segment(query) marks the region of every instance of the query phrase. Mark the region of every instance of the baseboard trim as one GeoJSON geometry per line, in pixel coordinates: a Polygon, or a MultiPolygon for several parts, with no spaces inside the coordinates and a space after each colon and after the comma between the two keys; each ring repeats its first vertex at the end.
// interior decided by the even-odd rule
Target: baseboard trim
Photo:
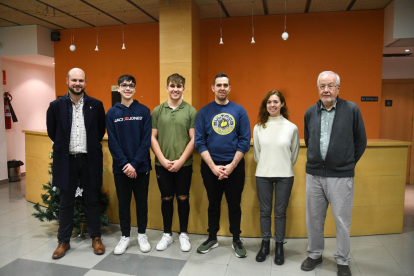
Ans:
{"type": "Polygon", "coordinates": [[[9,180],[7,177],[6,179],[0,180],[0,184],[5,184],[9,182],[9,180]]]}

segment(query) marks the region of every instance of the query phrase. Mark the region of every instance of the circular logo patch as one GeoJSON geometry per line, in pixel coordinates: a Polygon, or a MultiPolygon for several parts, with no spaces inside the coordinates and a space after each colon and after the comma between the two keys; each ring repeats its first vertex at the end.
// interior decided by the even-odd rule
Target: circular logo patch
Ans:
{"type": "Polygon", "coordinates": [[[220,135],[226,135],[232,132],[235,126],[235,121],[234,117],[230,114],[226,113],[220,113],[213,118],[212,122],[212,126],[215,132],[219,134],[220,135]]]}

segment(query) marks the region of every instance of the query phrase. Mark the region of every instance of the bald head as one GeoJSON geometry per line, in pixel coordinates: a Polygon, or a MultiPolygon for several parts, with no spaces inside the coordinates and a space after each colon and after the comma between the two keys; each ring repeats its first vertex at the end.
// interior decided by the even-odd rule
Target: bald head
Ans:
{"type": "Polygon", "coordinates": [[[86,84],[86,77],[85,73],[82,69],[78,68],[71,68],[73,69],[69,70],[67,75],[66,82],[68,84],[68,88],[71,94],[72,95],[81,97],[81,96],[84,92],[84,91],[86,84]]]}
{"type": "Polygon", "coordinates": [[[78,68],[73,68],[69,70],[67,74],[67,79],[70,79],[70,74],[74,72],[83,73],[85,81],[86,81],[86,75],[84,71],[82,69],[78,68]]]}

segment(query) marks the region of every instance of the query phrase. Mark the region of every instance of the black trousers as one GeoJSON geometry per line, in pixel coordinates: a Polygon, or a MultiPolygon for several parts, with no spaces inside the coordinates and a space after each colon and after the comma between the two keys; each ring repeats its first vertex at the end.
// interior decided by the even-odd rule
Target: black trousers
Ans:
{"type": "Polygon", "coordinates": [[[174,207],[173,204],[175,194],[177,198],[178,211],[180,226],[180,232],[187,232],[189,214],[190,210],[189,199],[189,192],[191,184],[192,174],[192,165],[182,167],[178,172],[170,172],[162,166],[156,166],[157,181],[161,193],[163,222],[164,226],[164,233],[172,233],[172,224],[174,207]],[[183,200],[179,199],[179,196],[187,196],[187,199],[183,200]],[[165,200],[169,197],[173,197],[169,200],[165,200]]]}
{"type": "MultiPolygon", "coordinates": [[[[224,192],[228,205],[230,231],[233,235],[233,237],[239,237],[241,232],[240,228],[241,218],[241,210],[240,206],[242,193],[244,188],[245,178],[245,162],[243,158],[227,179],[219,180],[217,176],[213,174],[207,164],[202,159],[201,166],[201,172],[209,201],[208,216],[208,230],[210,238],[215,238],[220,228],[219,221],[220,223],[221,202],[224,192]]],[[[216,165],[226,165],[232,162],[215,162],[216,165]]]]}
{"type": "Polygon", "coordinates": [[[134,179],[129,177],[124,174],[114,174],[114,178],[118,200],[120,224],[122,236],[130,237],[131,223],[131,214],[130,210],[132,194],[133,193],[135,198],[138,229],[138,233],[145,234],[148,220],[148,191],[150,172],[145,172],[143,173],[137,173],[137,177],[134,179]]]}
{"type": "Polygon", "coordinates": [[[83,191],[82,196],[84,199],[86,204],[87,220],[88,230],[92,239],[101,236],[100,225],[100,218],[101,210],[99,200],[100,187],[98,188],[92,189],[89,184],[88,163],[87,154],[82,154],[80,155],[69,155],[69,185],[68,190],[60,190],[59,224],[58,237],[58,241],[61,242],[69,243],[73,228],[74,207],[75,199],[75,194],[78,187],[78,181],[80,181],[83,191]]]}

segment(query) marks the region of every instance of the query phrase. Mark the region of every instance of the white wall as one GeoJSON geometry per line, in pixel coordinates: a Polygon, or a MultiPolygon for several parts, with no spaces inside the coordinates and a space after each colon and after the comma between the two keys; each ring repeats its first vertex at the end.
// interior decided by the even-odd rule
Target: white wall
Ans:
{"type": "Polygon", "coordinates": [[[37,27],[36,25],[28,25],[26,26],[22,26],[4,27],[0,28],[0,43],[2,43],[1,54],[2,56],[17,55],[29,55],[38,54],[37,27]]]}
{"type": "Polygon", "coordinates": [[[54,57],[54,42],[51,41],[51,36],[52,30],[40,26],[36,26],[37,28],[37,54],[50,57],[54,57]]]}
{"type": "Polygon", "coordinates": [[[382,79],[414,79],[414,57],[385,57],[387,58],[383,58],[382,75],[382,79]]]}
{"type": "MultiPolygon", "coordinates": [[[[13,98],[12,105],[18,119],[18,123],[12,123],[12,129],[6,131],[7,155],[7,160],[15,159],[22,160],[25,164],[25,147],[24,134],[21,130],[46,130],[46,111],[50,102],[55,99],[55,87],[54,68],[30,64],[2,58],[3,70],[6,70],[7,85],[3,85],[4,91],[9,91],[13,98]]],[[[25,172],[25,166],[21,166],[21,172],[25,172]]]]}
{"type": "Polygon", "coordinates": [[[394,0],[394,38],[414,38],[414,0],[394,0]]]}

